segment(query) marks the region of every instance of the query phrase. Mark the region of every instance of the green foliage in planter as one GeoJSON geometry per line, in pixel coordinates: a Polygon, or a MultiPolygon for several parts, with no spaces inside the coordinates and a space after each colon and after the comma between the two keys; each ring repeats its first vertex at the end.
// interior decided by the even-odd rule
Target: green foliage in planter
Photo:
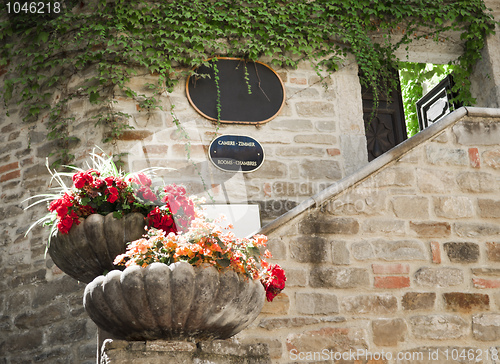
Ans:
{"type": "MultiPolygon", "coordinates": [[[[219,55],[240,57],[255,60],[262,56],[271,56],[273,65],[295,67],[300,60],[309,59],[319,68],[336,71],[347,52],[354,55],[364,76],[362,82],[373,89],[375,96],[393,88],[389,68],[396,66],[395,49],[423,37],[445,42],[442,33],[449,30],[460,31],[465,44],[464,53],[456,62],[455,79],[461,87],[460,100],[466,104],[474,102],[468,90],[471,67],[478,59],[486,35],[493,32],[494,23],[481,0],[299,0],[287,1],[265,0],[173,0],[162,1],[125,0],[84,0],[77,2],[67,1],[62,3],[60,13],[42,17],[37,14],[11,14],[0,19],[0,66],[7,71],[3,91],[4,102],[19,102],[25,109],[25,119],[33,121],[48,113],[51,132],[54,138],[72,138],[67,133],[67,104],[73,98],[85,96],[93,103],[106,105],[109,110],[96,120],[111,127],[110,139],[116,138],[127,128],[126,115],[118,115],[113,110],[113,96],[116,91],[138,101],[146,109],[158,108],[158,95],[171,91],[176,81],[190,73],[191,67],[203,64],[207,58],[219,55]],[[139,69],[144,69],[157,76],[157,83],[150,85],[153,96],[140,95],[126,85],[139,69]],[[69,78],[79,72],[91,75],[77,88],[68,89],[69,78]]],[[[6,1],[1,4],[2,13],[7,14],[6,1]]]]}

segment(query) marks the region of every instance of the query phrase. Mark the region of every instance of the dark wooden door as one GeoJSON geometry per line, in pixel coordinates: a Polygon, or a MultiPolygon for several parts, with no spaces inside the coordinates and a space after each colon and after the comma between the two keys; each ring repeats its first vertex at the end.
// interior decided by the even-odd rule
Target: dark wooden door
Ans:
{"type": "Polygon", "coordinates": [[[378,109],[374,109],[375,104],[373,94],[370,89],[362,87],[363,113],[367,141],[368,155],[368,160],[371,161],[394,147],[403,141],[407,139],[406,124],[405,125],[404,111],[398,74],[396,70],[393,75],[397,80],[397,90],[394,90],[389,96],[385,95],[380,95],[378,109]]]}

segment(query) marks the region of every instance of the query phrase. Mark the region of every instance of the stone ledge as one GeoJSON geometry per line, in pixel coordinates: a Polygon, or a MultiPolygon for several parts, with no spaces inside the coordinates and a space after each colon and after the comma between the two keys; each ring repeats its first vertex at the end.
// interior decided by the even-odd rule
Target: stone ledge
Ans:
{"type": "Polygon", "coordinates": [[[169,341],[163,340],[130,342],[122,340],[107,339],[103,342],[101,353],[100,364],[158,364],[163,363],[190,364],[194,363],[207,362],[215,364],[237,363],[254,364],[271,364],[268,345],[262,343],[245,345],[223,340],[208,341],[196,343],[184,341],[169,341]]]}

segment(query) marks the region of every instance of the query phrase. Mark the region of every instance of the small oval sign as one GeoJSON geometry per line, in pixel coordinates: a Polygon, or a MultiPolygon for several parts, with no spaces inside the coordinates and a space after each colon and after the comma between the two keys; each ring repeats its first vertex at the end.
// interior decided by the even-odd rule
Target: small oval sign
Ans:
{"type": "Polygon", "coordinates": [[[260,143],[253,138],[248,136],[227,134],[218,137],[213,140],[209,147],[209,157],[216,167],[224,171],[243,172],[251,172],[256,170],[262,165],[265,156],[263,148],[260,143]]]}

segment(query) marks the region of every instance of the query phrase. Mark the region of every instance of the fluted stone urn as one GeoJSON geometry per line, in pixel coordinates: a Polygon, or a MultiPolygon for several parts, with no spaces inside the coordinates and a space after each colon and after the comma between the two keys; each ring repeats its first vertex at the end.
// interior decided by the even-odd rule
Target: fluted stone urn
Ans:
{"type": "Polygon", "coordinates": [[[79,225],[73,225],[68,234],[59,233],[51,238],[48,248],[48,252],[56,266],[73,278],[85,283],[89,283],[95,278],[103,273],[117,268],[113,265],[113,261],[116,256],[126,251],[126,243],[139,239],[145,234],[145,223],[144,216],[139,213],[128,214],[119,219],[115,218],[112,213],[105,216],[93,214],[82,220],[79,225]]]}
{"type": "Polygon", "coordinates": [[[133,266],[128,267],[123,271],[116,270],[95,279],[86,287],[84,295],[84,306],[91,319],[102,329],[121,339],[132,341],[153,340],[161,339],[168,340],[208,340],[229,338],[247,327],[259,315],[265,300],[265,291],[260,281],[249,279],[232,271],[220,273],[211,265],[195,267],[185,262],[177,262],[169,266],[162,263],[154,263],[144,268],[133,266]]]}

